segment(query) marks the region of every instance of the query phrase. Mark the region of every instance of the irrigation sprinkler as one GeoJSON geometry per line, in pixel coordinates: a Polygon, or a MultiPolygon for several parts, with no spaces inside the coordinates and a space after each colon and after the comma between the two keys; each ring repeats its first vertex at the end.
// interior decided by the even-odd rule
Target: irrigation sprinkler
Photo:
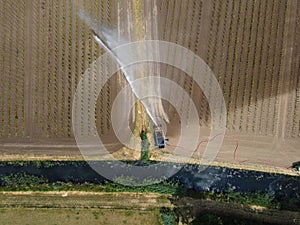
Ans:
{"type": "Polygon", "coordinates": [[[154,125],[153,128],[153,133],[154,137],[155,145],[156,146],[159,148],[165,148],[167,143],[168,139],[165,138],[164,131],[162,129],[162,125],[154,125]]]}

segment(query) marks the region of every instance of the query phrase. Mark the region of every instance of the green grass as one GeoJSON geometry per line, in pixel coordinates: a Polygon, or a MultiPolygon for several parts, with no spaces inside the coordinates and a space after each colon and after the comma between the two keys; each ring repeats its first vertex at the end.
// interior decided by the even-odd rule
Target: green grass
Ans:
{"type": "Polygon", "coordinates": [[[250,193],[246,194],[228,189],[227,191],[223,193],[205,192],[194,192],[188,189],[185,195],[191,197],[201,199],[207,199],[226,202],[232,202],[239,203],[247,205],[255,205],[265,207],[271,209],[280,209],[281,205],[279,201],[277,201],[274,197],[267,194],[255,193],[250,193]]]}
{"type": "MultiPolygon", "coordinates": [[[[81,184],[75,184],[70,182],[66,183],[62,182],[49,183],[44,177],[40,176],[34,176],[21,172],[22,173],[12,174],[2,177],[2,181],[5,185],[0,186],[0,191],[63,191],[77,191],[100,192],[134,192],[145,193],[145,192],[166,194],[175,195],[179,195],[181,191],[186,189],[177,183],[171,182],[164,182],[156,184],[145,186],[125,186],[120,184],[107,181],[102,184],[85,183],[81,184]]],[[[125,179],[124,177],[119,179],[125,179]]]]}

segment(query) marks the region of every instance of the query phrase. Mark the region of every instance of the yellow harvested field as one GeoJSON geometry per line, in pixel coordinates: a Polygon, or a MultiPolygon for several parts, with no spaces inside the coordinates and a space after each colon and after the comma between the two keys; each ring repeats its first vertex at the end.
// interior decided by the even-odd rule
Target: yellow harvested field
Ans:
{"type": "Polygon", "coordinates": [[[160,219],[159,210],[145,211],[134,210],[114,209],[72,209],[68,208],[50,209],[41,208],[37,209],[19,208],[5,208],[0,210],[0,224],[3,225],[59,225],[63,224],[66,225],[83,225],[81,224],[97,225],[101,224],[102,225],[128,224],[133,225],[145,224],[146,225],[159,224],[160,219]]]}

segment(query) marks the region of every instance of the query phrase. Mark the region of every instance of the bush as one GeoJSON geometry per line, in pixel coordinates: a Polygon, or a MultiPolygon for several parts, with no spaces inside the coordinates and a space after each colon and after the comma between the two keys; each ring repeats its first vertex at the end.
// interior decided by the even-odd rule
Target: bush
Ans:
{"type": "Polygon", "coordinates": [[[142,144],[141,149],[141,160],[143,164],[148,164],[149,162],[149,150],[150,144],[149,142],[145,131],[142,131],[140,135],[142,141],[141,146],[142,144]]]}
{"type": "Polygon", "coordinates": [[[163,207],[160,211],[161,215],[161,220],[162,218],[163,225],[173,225],[177,224],[175,218],[175,213],[171,210],[168,208],[163,207]]]}
{"type": "Polygon", "coordinates": [[[29,175],[23,172],[19,173],[13,174],[6,176],[5,175],[2,179],[4,185],[9,188],[17,189],[20,187],[26,187],[30,188],[29,187],[43,184],[48,183],[48,181],[45,177],[41,176],[39,176],[29,175]]]}

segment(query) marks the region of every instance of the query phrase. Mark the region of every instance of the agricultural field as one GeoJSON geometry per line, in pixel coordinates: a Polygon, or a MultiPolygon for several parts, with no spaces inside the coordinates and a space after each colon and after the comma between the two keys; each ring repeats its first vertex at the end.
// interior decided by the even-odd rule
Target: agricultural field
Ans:
{"type": "Polygon", "coordinates": [[[5,193],[1,193],[0,224],[6,225],[15,224],[30,224],[28,225],[41,224],[51,225],[58,224],[141,224],[141,223],[149,225],[156,224],[162,224],[161,213],[160,215],[159,207],[170,205],[166,199],[154,194],[145,195],[130,193],[122,193],[118,194],[85,192],[38,192],[34,193],[18,192],[5,193]]]}
{"type": "MultiPolygon", "coordinates": [[[[299,0],[273,1],[254,0],[248,1],[204,1],[192,0],[187,2],[183,0],[157,2],[157,20],[156,18],[157,32],[143,28],[143,9],[140,1],[124,2],[118,8],[116,0],[98,1],[82,1],[84,9],[95,19],[114,28],[119,20],[119,26],[129,26],[125,11],[126,7],[138,7],[133,12],[132,23],[136,24],[135,29],[144,29],[146,35],[186,47],[203,59],[212,70],[223,92],[227,113],[227,127],[223,145],[214,163],[234,167],[238,165],[242,168],[263,167],[265,172],[269,167],[286,168],[298,157],[300,107],[299,102],[299,49],[297,44],[299,39],[299,0]],[[279,156],[270,162],[270,153],[279,156]],[[238,148],[235,155],[236,144],[238,148]]],[[[36,159],[83,160],[75,142],[72,125],[72,105],[75,91],[82,74],[88,69],[90,64],[104,52],[94,39],[90,28],[77,15],[76,6],[67,1],[33,1],[29,4],[23,2],[2,4],[0,10],[3,47],[1,51],[2,59],[0,69],[1,76],[0,139],[0,155],[3,160],[36,159]],[[25,51],[29,47],[32,51],[25,51]]],[[[92,122],[95,118],[98,134],[108,150],[118,159],[136,159],[140,156],[125,148],[114,133],[110,116],[114,100],[127,81],[119,71],[105,85],[97,97],[96,110],[96,117],[86,122],[86,126],[93,126],[92,122]]],[[[210,130],[210,111],[206,97],[201,89],[187,74],[172,66],[160,65],[160,75],[177,83],[187,92],[197,108],[201,130],[199,140],[202,143],[193,156],[195,162],[199,161],[206,146],[210,130]]],[[[170,118],[166,133],[171,145],[176,145],[180,136],[180,119],[177,112],[169,103],[163,102],[165,112],[170,118]]],[[[134,30],[119,29],[119,35],[137,40],[139,31],[134,30]]],[[[153,150],[152,159],[165,160],[164,155],[172,154],[173,149],[167,146],[167,152],[153,150]]],[[[137,138],[147,116],[143,115],[139,122],[130,122],[131,128],[135,125],[137,138]]],[[[209,85],[212,80],[206,79],[204,84],[209,85]]],[[[149,128],[147,136],[153,137],[149,128]]],[[[91,96],[95,96],[87,86],[91,96]]]]}
{"type": "Polygon", "coordinates": [[[100,224],[107,225],[122,224],[126,224],[139,225],[143,220],[143,224],[147,225],[160,224],[160,217],[159,210],[153,211],[124,210],[114,209],[64,209],[66,208],[58,209],[33,209],[19,208],[15,209],[9,208],[4,209],[0,209],[1,220],[1,224],[6,225],[38,225],[42,224],[49,225],[57,225],[62,224],[69,225],[73,225],[89,224],[93,225],[100,224]]]}

